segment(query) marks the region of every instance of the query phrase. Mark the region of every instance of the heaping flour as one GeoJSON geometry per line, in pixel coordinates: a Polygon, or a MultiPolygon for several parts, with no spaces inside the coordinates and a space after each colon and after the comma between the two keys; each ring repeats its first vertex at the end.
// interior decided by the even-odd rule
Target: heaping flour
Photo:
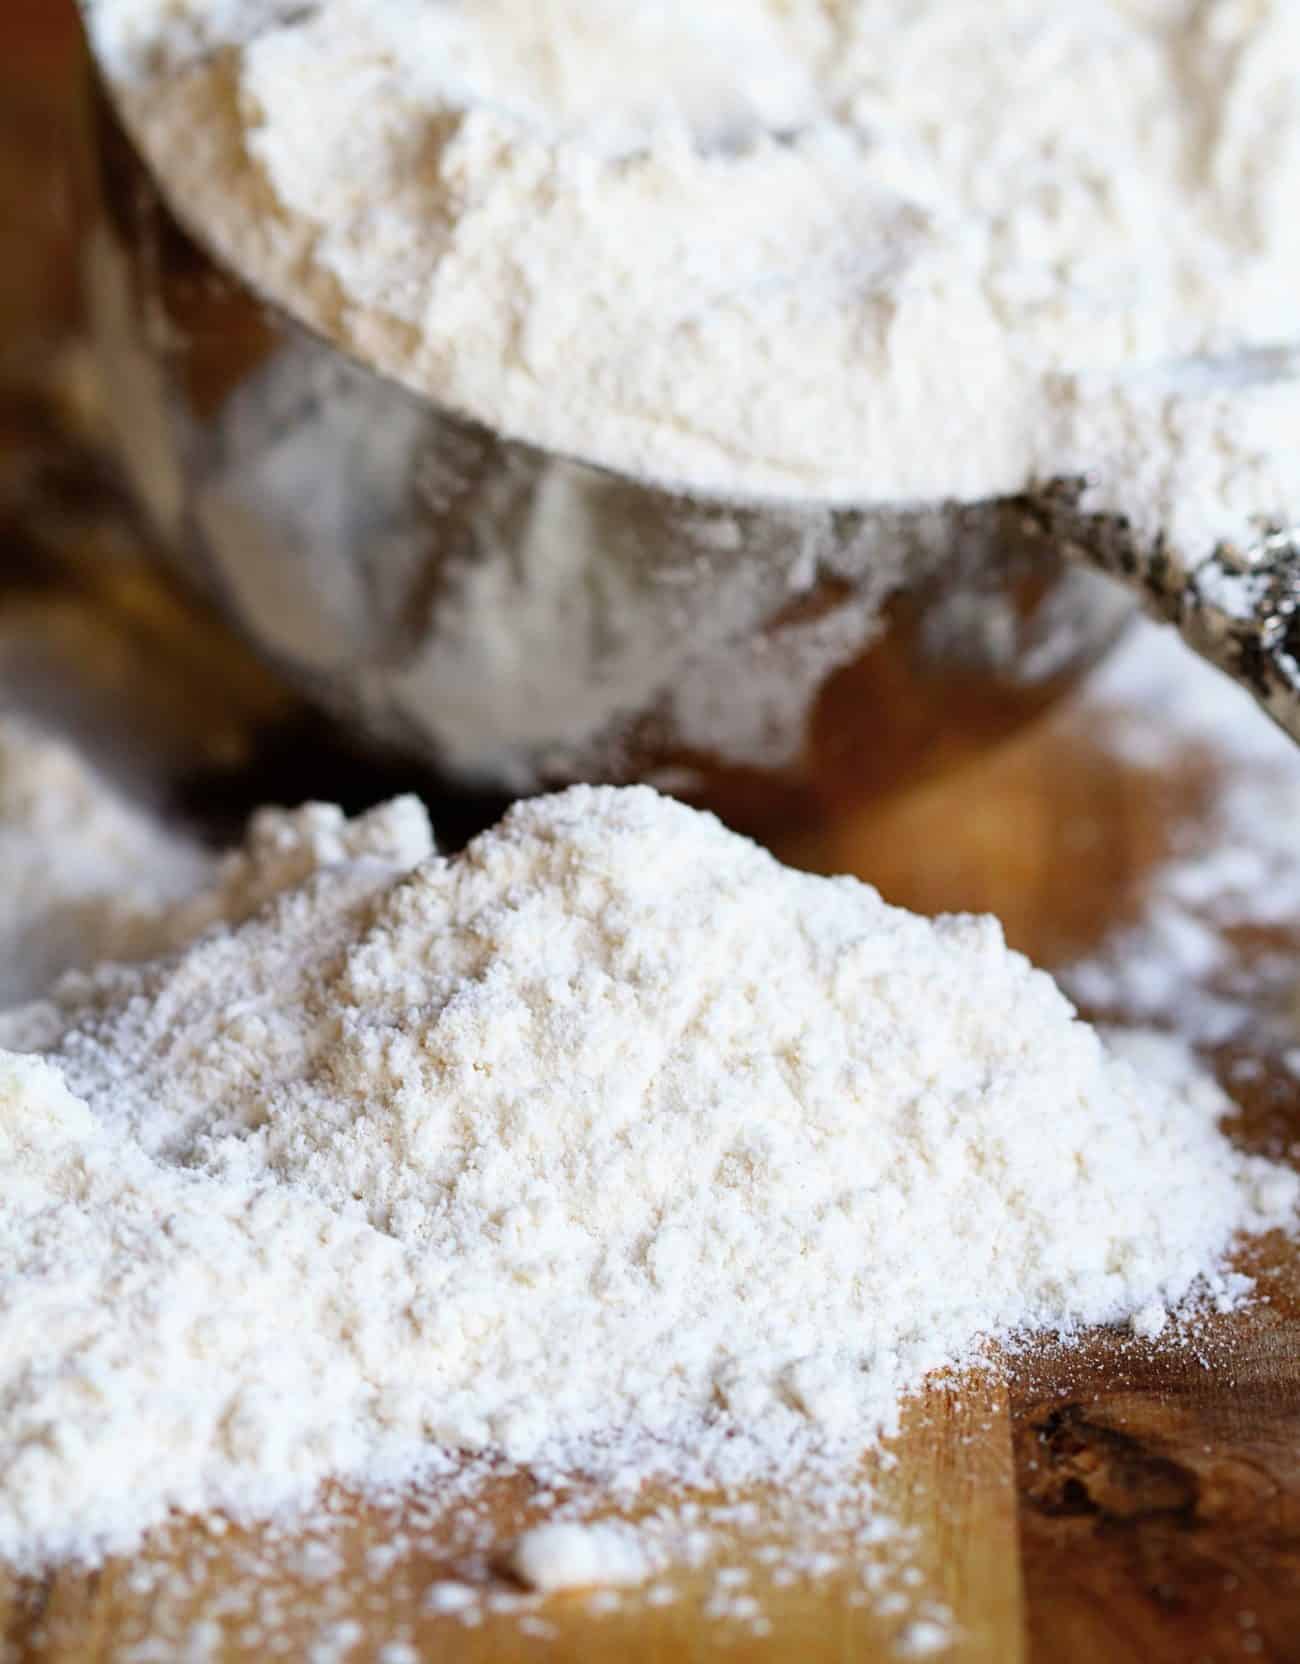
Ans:
{"type": "Polygon", "coordinates": [[[1126,514],[1145,535],[1163,529],[1196,557],[1261,516],[1290,520],[1299,504],[1296,265],[1300,255],[1300,5],[1293,0],[943,4],[943,0],[640,0],[320,0],[84,0],[93,42],[130,126],[182,219],[289,311],[407,383],[505,433],[649,479],[718,494],[898,504],[997,497],[1062,473],[1092,477],[1091,507],[1126,514]]]}
{"type": "Polygon", "coordinates": [[[1217,1127],[1230,1106],[1172,1043],[1148,1040],[1125,1062],[983,918],[922,919],[891,908],[858,882],[797,875],[707,817],[643,789],[580,789],[521,805],[454,860],[433,855],[419,807],[400,801],[348,825],[328,809],[262,819],[251,854],[229,860],[219,886],[175,915],[175,956],[68,975],[41,1001],[0,1021],[0,1148],[5,1194],[0,1243],[0,1555],[21,1565],[130,1548],[172,1508],[266,1514],[305,1500],[328,1474],[367,1484],[443,1470],[459,1451],[491,1452],[550,1474],[583,1471],[625,1496],[651,1474],[726,1484],[852,1467],[934,1366],[977,1359],[985,1339],[1124,1320],[1146,1335],[1198,1288],[1230,1299],[1245,1284],[1223,1268],[1235,1235],[1294,1221],[1299,1182],[1288,1170],[1236,1152],[1217,1127]]]}
{"type": "Polygon", "coordinates": [[[115,789],[70,746],[19,717],[0,714],[0,862],[4,891],[0,907],[0,1006],[40,993],[61,971],[100,959],[146,957],[172,946],[171,907],[212,880],[213,860],[194,842],[165,828],[158,819],[115,789]]]}

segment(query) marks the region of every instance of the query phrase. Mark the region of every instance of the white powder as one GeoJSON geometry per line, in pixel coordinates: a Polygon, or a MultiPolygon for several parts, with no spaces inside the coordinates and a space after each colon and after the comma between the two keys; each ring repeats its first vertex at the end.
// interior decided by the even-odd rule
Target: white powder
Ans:
{"type": "Polygon", "coordinates": [[[617,1522],[584,1523],[560,1521],[540,1525],[524,1533],[513,1546],[509,1558],[510,1570],[527,1586],[544,1592],[587,1586],[630,1586],[645,1582],[655,1568],[640,1534],[617,1522]]]}
{"type": "Polygon", "coordinates": [[[478,1592],[471,1586],[455,1582],[444,1581],[433,1585],[427,1593],[425,1604],[430,1611],[441,1613],[461,1612],[477,1606],[479,1598],[478,1592]]]}
{"type": "Polygon", "coordinates": [[[1288,519],[1299,501],[1296,267],[1300,246],[1300,7],[1294,0],[944,4],[935,0],[729,0],[708,5],[597,0],[321,0],[86,0],[92,37],[132,128],[181,217],[289,311],[406,382],[512,436],[665,483],[727,493],[893,503],[993,497],[1061,473],[1095,475],[1090,507],[1123,511],[1147,534],[1164,525],[1198,555],[1260,514],[1288,519]]]}
{"type": "Polygon", "coordinates": [[[951,1626],[929,1619],[923,1619],[910,1622],[901,1633],[896,1649],[902,1656],[913,1658],[929,1657],[946,1651],[953,1645],[955,1637],[951,1626]]]}
{"type": "Polygon", "coordinates": [[[1156,779],[1180,760],[1198,759],[1209,781],[1204,806],[1175,825],[1173,850],[1144,881],[1139,912],[1083,959],[1058,973],[1069,992],[1095,1010],[1173,1030],[1205,1044],[1236,1040],[1249,1028],[1256,1043],[1292,1044],[1300,1024],[1300,985],[1293,947],[1285,935],[1300,918],[1300,750],[1264,720],[1248,695],[1187,651],[1170,630],[1144,625],[1084,689],[1079,721],[1089,738],[1156,779]]]}
{"type": "Polygon", "coordinates": [[[66,744],[20,718],[0,714],[0,870],[5,888],[0,911],[0,1005],[41,992],[61,971],[103,959],[147,956],[170,944],[169,907],[210,879],[213,863],[197,844],[165,829],[156,817],[132,803],[66,744]]]}
{"type": "Polygon", "coordinates": [[[1139,1073],[1077,1021],[1051,981],[1005,947],[993,920],[913,918],[855,882],[794,874],[711,819],[649,792],[580,788],[518,807],[458,859],[423,856],[408,807],[378,812],[350,831],[279,828],[261,910],[234,927],[217,925],[174,958],[65,977],[46,1002],[0,1021],[5,1058],[0,1113],[6,1204],[0,1226],[0,1554],[20,1563],[129,1548],[171,1508],[257,1514],[302,1501],[331,1473],[369,1484],[445,1470],[452,1452],[477,1451],[555,1473],[581,1472],[625,1498],[653,1473],[724,1484],[852,1469],[932,1367],[977,1357],[984,1338],[1138,1317],[1140,1327],[1202,1287],[1224,1290],[1223,1260],[1238,1233],[1293,1221],[1296,1176],[1234,1150],[1217,1128],[1229,1105],[1172,1042],[1146,1041],[1139,1073]]]}
{"type": "MultiPolygon", "coordinates": [[[[86,0],[92,36],[129,125],[181,219],[294,316],[355,354],[356,363],[291,330],[224,403],[182,434],[153,325],[108,237],[95,252],[98,334],[116,397],[133,410],[129,460],[168,542],[260,645],[349,721],[463,779],[522,793],[569,779],[643,778],[649,757],[677,757],[660,781],[681,791],[694,761],[784,770],[803,756],[817,693],[877,639],[890,595],[936,576],[959,590],[945,619],[983,648],[1007,614],[985,590],[1017,538],[1007,521],[953,516],[947,501],[991,498],[1062,475],[1087,477],[1080,511],[1126,516],[1136,537],[1196,562],[1221,538],[1248,544],[1300,504],[1294,200],[1300,172],[1300,4],[914,3],[895,0],[727,0],[727,4],[385,0],[86,0]],[[368,373],[366,364],[546,452],[495,449],[368,373]],[[592,461],[726,500],[666,498],[584,465],[592,461]],[[871,505],[850,518],[827,504],[871,505]]],[[[1040,654],[1013,631],[1006,670],[1032,678],[1106,633],[1103,609],[1073,588],[1044,634],[1040,654]]]]}
{"type": "Polygon", "coordinates": [[[401,799],[350,823],[335,806],[312,804],[294,812],[264,809],[252,817],[244,848],[216,859],[195,841],[169,828],[158,814],[117,788],[66,741],[13,714],[0,714],[0,865],[6,885],[0,912],[0,1007],[40,994],[64,971],[106,961],[145,959],[186,944],[214,922],[244,920],[272,895],[301,881],[318,868],[375,853],[408,867],[433,850],[427,817],[415,799],[401,799]]]}

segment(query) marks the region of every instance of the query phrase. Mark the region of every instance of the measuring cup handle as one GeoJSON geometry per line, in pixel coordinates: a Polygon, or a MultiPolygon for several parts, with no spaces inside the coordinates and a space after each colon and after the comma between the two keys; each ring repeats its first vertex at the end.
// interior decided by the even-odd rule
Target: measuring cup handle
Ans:
{"type": "Polygon", "coordinates": [[[1079,508],[1087,485],[1081,481],[1059,481],[1025,501],[1025,511],[1065,556],[1111,575],[1137,594],[1149,612],[1175,626],[1190,647],[1248,690],[1282,729],[1300,743],[1300,525],[1266,530],[1250,545],[1222,544],[1193,565],[1158,540],[1151,545],[1135,537],[1126,523],[1115,517],[1091,515],[1079,508]]]}

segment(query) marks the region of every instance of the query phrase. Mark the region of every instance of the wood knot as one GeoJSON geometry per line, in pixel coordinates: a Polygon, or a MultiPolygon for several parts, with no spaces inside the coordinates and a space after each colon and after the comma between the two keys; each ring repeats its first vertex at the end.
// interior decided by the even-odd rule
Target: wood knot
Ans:
{"type": "Polygon", "coordinates": [[[1022,1491],[1026,1502],[1048,1516],[1089,1516],[1115,1522],[1132,1522],[1158,1516],[1191,1524],[1195,1518],[1200,1492],[1198,1475],[1138,1438],[1089,1419],[1082,1405],[1070,1404],[1042,1409],[1030,1418],[1022,1433],[1022,1491]]]}

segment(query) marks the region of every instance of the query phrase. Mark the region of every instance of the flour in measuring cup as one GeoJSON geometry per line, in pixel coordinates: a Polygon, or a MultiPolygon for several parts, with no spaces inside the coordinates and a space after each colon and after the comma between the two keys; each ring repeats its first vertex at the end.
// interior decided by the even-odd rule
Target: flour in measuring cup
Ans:
{"type": "Polygon", "coordinates": [[[334,0],[307,8],[250,0],[89,0],[90,35],[130,127],[183,220],[271,297],[376,367],[505,434],[672,487],[732,496],[896,504],[997,497],[1064,473],[1093,479],[1092,504],[1197,551],[1256,516],[1289,516],[1300,498],[1292,434],[1300,417],[1294,199],[1300,187],[1300,7],[1292,0],[1253,4],[914,4],[907,0],[623,4],[621,0],[547,0],[540,4],[334,0]]]}

